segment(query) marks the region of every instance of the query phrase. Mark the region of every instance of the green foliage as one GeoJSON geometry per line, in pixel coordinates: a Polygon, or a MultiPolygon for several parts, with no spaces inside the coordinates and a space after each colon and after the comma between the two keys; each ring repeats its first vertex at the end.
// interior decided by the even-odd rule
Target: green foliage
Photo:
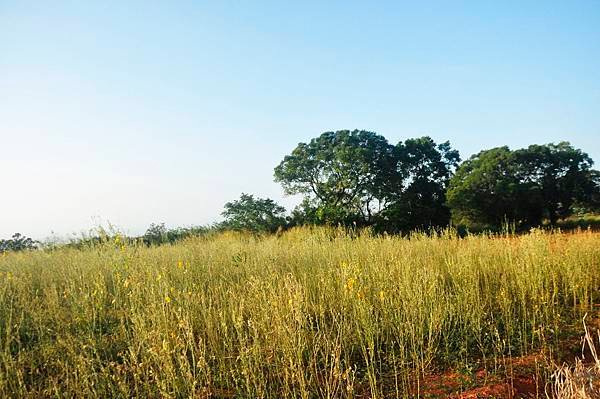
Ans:
{"type": "Polygon", "coordinates": [[[514,154],[506,147],[499,147],[493,149],[482,151],[461,164],[453,178],[451,179],[447,194],[447,202],[452,211],[453,219],[459,224],[476,223],[495,226],[501,225],[506,219],[513,220],[520,216],[519,207],[522,197],[517,195],[520,191],[515,169],[514,154]]]}
{"type": "Polygon", "coordinates": [[[285,213],[285,208],[279,205],[270,199],[266,199],[256,198],[252,195],[242,193],[239,199],[225,204],[222,214],[226,220],[219,225],[224,229],[249,231],[254,232],[274,232],[278,229],[285,226],[286,222],[285,213]]]}
{"type": "Polygon", "coordinates": [[[301,142],[275,169],[275,180],[281,183],[287,194],[305,194],[305,201],[293,212],[292,220],[325,224],[340,224],[375,225],[381,230],[391,231],[406,230],[418,227],[447,225],[450,215],[445,206],[445,191],[448,180],[460,159],[457,151],[453,150],[448,142],[438,145],[429,137],[408,140],[395,146],[390,144],[384,137],[372,132],[343,130],[335,132],[327,132],[305,144],[301,142]]]}
{"type": "Polygon", "coordinates": [[[519,182],[528,188],[528,194],[536,197],[536,204],[553,225],[559,219],[572,215],[572,207],[576,202],[589,203],[595,193],[596,185],[591,170],[593,163],[590,157],[579,149],[575,149],[567,142],[562,142],[558,144],[532,145],[527,148],[515,151],[519,182]]]}
{"type": "Polygon", "coordinates": [[[446,191],[449,180],[461,160],[458,151],[452,149],[449,142],[445,142],[438,145],[429,137],[423,137],[400,142],[397,146],[398,160],[396,164],[402,178],[402,186],[388,192],[389,204],[381,211],[380,226],[385,226],[385,231],[407,231],[435,227],[446,226],[450,219],[450,213],[446,205],[446,191]]]}
{"type": "Polygon", "coordinates": [[[335,132],[327,132],[311,140],[309,144],[301,143],[275,168],[275,181],[280,182],[287,194],[303,194],[314,197],[320,209],[318,219],[325,223],[336,223],[349,219],[370,221],[372,215],[371,211],[372,203],[383,201],[388,192],[388,187],[396,181],[389,178],[395,176],[395,154],[394,147],[390,145],[384,137],[372,132],[356,130],[352,131],[344,130],[335,132]]]}
{"type": "Polygon", "coordinates": [[[457,224],[476,225],[487,227],[497,227],[506,222],[514,222],[519,226],[538,226],[546,218],[554,225],[558,219],[567,217],[572,214],[574,205],[591,204],[598,193],[597,172],[591,170],[592,160],[579,149],[574,149],[569,143],[563,142],[558,144],[534,145],[513,152],[507,147],[500,147],[478,153],[462,164],[450,182],[447,194],[448,205],[452,210],[453,219],[457,224]]]}
{"type": "Polygon", "coordinates": [[[305,197],[300,204],[293,209],[288,220],[288,227],[310,225],[350,225],[357,226],[357,220],[360,221],[360,217],[351,208],[350,210],[342,207],[335,207],[322,202],[317,199],[309,197],[305,197]]]}
{"type": "Polygon", "coordinates": [[[148,245],[159,245],[169,243],[173,243],[189,237],[199,236],[207,234],[215,229],[209,227],[201,226],[181,227],[170,229],[167,228],[164,223],[157,224],[152,223],[141,238],[148,245]]]}
{"type": "Polygon", "coordinates": [[[0,253],[8,251],[19,251],[36,249],[39,243],[32,239],[22,235],[19,233],[15,233],[11,239],[0,239],[0,253]]]}

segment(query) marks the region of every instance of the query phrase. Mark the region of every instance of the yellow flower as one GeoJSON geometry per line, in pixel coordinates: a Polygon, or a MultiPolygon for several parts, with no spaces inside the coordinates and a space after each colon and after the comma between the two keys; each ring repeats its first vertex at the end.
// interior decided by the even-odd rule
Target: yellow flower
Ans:
{"type": "Polygon", "coordinates": [[[355,278],[349,277],[346,283],[346,287],[348,291],[351,291],[353,288],[356,282],[355,278]]]}
{"type": "Polygon", "coordinates": [[[165,301],[167,304],[171,302],[171,298],[167,295],[165,297],[165,301]]]}
{"type": "Polygon", "coordinates": [[[178,260],[178,265],[177,263],[178,268],[183,268],[183,262],[182,260],[178,260]]]}
{"type": "Polygon", "coordinates": [[[384,292],[382,289],[379,293],[379,297],[381,301],[383,301],[385,296],[384,293],[384,292]]]}

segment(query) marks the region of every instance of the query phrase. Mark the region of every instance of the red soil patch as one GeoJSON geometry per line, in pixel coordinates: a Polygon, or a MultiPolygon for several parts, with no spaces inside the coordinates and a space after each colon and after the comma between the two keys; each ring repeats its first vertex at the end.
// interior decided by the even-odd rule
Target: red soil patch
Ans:
{"type": "MultiPolygon", "coordinates": [[[[566,339],[561,342],[559,350],[552,356],[553,362],[551,362],[548,355],[541,352],[523,356],[506,359],[496,373],[492,374],[482,369],[470,376],[453,371],[449,371],[439,374],[430,374],[423,377],[419,380],[419,387],[411,392],[414,397],[429,398],[475,399],[492,398],[498,399],[503,398],[511,399],[524,398],[546,398],[544,376],[558,364],[565,363],[572,363],[576,357],[581,358],[583,348],[584,362],[591,358],[588,349],[582,347],[583,340],[576,334],[571,338],[566,339]]],[[[595,311],[593,317],[587,318],[586,324],[592,335],[596,334],[596,330],[600,330],[600,311],[595,311]]]]}
{"type": "Polygon", "coordinates": [[[527,356],[513,359],[502,373],[491,375],[484,370],[480,370],[469,378],[459,373],[453,372],[447,372],[440,375],[429,375],[422,379],[418,392],[413,392],[414,397],[433,398],[470,399],[491,398],[527,398],[544,397],[544,384],[535,373],[536,366],[539,367],[537,356],[527,356]],[[510,368],[512,375],[504,375],[510,368]]]}

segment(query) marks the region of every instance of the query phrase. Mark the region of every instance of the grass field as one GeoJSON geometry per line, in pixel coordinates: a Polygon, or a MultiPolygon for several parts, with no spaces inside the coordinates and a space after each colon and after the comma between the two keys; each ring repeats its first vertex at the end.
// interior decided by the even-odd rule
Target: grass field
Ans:
{"type": "Polygon", "coordinates": [[[230,233],[152,248],[124,243],[117,235],[105,243],[81,250],[71,248],[0,255],[0,397],[269,397],[273,398],[354,397],[403,397],[424,395],[419,376],[451,369],[468,376],[481,368],[491,373],[501,370],[508,359],[542,350],[551,356],[574,326],[600,301],[600,233],[586,231],[570,234],[536,231],[522,236],[469,236],[461,240],[450,231],[436,238],[415,235],[408,239],[395,237],[351,236],[340,229],[294,229],[279,236],[259,237],[230,233]]]}

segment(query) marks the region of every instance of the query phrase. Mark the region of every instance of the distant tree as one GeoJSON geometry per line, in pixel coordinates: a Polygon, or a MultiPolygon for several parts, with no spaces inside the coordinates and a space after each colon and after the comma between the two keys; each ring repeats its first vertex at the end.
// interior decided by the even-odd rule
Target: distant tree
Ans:
{"type": "Polygon", "coordinates": [[[430,137],[410,139],[393,146],[384,137],[372,132],[359,130],[324,133],[307,144],[301,142],[275,169],[275,180],[281,183],[287,194],[305,194],[305,201],[292,212],[292,220],[307,223],[333,223],[367,225],[375,225],[381,230],[394,231],[448,224],[449,212],[445,205],[445,191],[449,179],[460,160],[458,152],[452,149],[448,142],[437,145],[430,137]]]}
{"type": "Polygon", "coordinates": [[[592,169],[593,161],[587,154],[573,147],[567,142],[562,142],[558,144],[532,145],[525,149],[515,151],[515,160],[517,164],[517,172],[520,183],[529,187],[528,194],[536,197],[538,204],[538,208],[542,210],[544,216],[554,225],[558,219],[567,218],[572,212],[572,206],[576,203],[590,203],[595,193],[596,183],[592,169]]]}
{"type": "Polygon", "coordinates": [[[152,223],[141,238],[148,245],[157,245],[175,242],[188,237],[199,236],[209,233],[213,228],[209,226],[202,226],[180,227],[170,229],[166,227],[164,223],[152,223]]]}
{"type": "Polygon", "coordinates": [[[600,171],[596,170],[592,170],[590,173],[590,178],[592,182],[593,187],[591,191],[591,195],[589,197],[586,201],[580,201],[579,205],[580,204],[583,210],[594,213],[600,213],[600,171]]]}
{"type": "Polygon", "coordinates": [[[168,230],[163,222],[158,224],[152,222],[142,237],[145,243],[149,245],[158,245],[169,241],[168,230]]]}
{"type": "Polygon", "coordinates": [[[271,199],[256,198],[252,195],[242,193],[239,199],[225,204],[222,214],[225,218],[225,221],[221,223],[220,227],[227,229],[257,232],[274,232],[279,228],[285,226],[286,222],[285,213],[285,208],[279,205],[271,199]]]}
{"type": "Polygon", "coordinates": [[[538,225],[546,218],[552,223],[571,214],[574,204],[591,204],[599,186],[595,182],[595,171],[591,170],[592,160],[584,153],[564,142],[559,144],[535,145],[513,152],[506,146],[483,151],[473,156],[461,165],[450,182],[447,194],[447,202],[452,212],[452,216],[456,223],[471,225],[475,224],[498,227],[505,222],[514,222],[519,225],[528,226],[538,225]]]}
{"type": "Polygon", "coordinates": [[[317,201],[309,197],[305,197],[291,212],[288,223],[291,226],[314,225],[322,224],[322,211],[317,201]]]}
{"type": "Polygon", "coordinates": [[[381,215],[385,222],[386,230],[410,230],[435,226],[446,226],[450,220],[450,212],[446,205],[446,192],[449,181],[458,165],[460,158],[458,151],[451,148],[449,141],[437,145],[430,137],[421,137],[398,143],[397,148],[398,159],[396,168],[399,172],[396,179],[402,179],[402,185],[396,183],[394,189],[386,195],[390,202],[383,211],[381,215]]]}
{"type": "Polygon", "coordinates": [[[36,249],[39,243],[32,239],[22,235],[19,233],[15,233],[11,239],[3,240],[5,239],[0,240],[0,253],[8,251],[16,251],[29,250],[36,249]]]}
{"type": "Polygon", "coordinates": [[[462,163],[450,181],[447,193],[447,203],[451,210],[454,221],[459,224],[471,224],[475,223],[495,226],[499,225],[507,218],[514,220],[517,216],[516,212],[518,201],[516,194],[518,187],[518,180],[516,176],[514,156],[507,146],[482,151],[462,163]]]}
{"type": "Polygon", "coordinates": [[[300,143],[275,169],[275,181],[280,182],[287,194],[303,194],[309,197],[313,197],[318,208],[315,213],[318,222],[327,223],[349,222],[358,220],[371,221],[373,214],[373,207],[384,200],[387,188],[393,181],[389,172],[395,171],[395,155],[394,146],[390,145],[384,137],[372,132],[359,130],[343,130],[335,132],[326,132],[307,143],[300,143]]]}

